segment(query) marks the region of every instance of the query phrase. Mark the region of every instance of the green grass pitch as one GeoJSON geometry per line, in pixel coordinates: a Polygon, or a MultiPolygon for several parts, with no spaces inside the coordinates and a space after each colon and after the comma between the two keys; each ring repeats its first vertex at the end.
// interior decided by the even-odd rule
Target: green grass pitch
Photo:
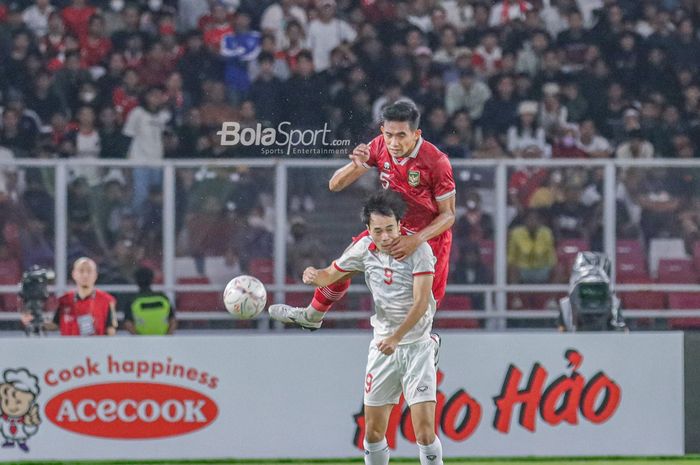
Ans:
{"type": "MultiPolygon", "coordinates": [[[[690,455],[682,457],[586,457],[564,458],[492,458],[452,459],[448,458],[444,460],[446,465],[696,465],[700,465],[700,455],[690,455]]],[[[359,457],[350,459],[320,460],[203,460],[163,461],[79,461],[63,462],[59,461],[43,462],[38,461],[6,462],[0,461],[0,464],[11,465],[279,465],[283,464],[304,465],[338,465],[363,463],[363,459],[359,457]]],[[[391,463],[411,465],[419,465],[418,459],[392,459],[391,463]]]]}

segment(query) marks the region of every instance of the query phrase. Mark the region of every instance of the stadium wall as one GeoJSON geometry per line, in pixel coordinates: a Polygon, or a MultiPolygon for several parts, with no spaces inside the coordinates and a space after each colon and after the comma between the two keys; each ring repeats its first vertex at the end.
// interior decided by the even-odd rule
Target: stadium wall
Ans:
{"type": "MultiPolygon", "coordinates": [[[[362,397],[369,334],[264,336],[264,335],[152,337],[1,339],[0,397],[28,391],[20,413],[2,412],[0,429],[10,446],[0,449],[0,460],[89,459],[308,458],[359,456],[364,424],[362,397]]],[[[443,339],[438,390],[438,430],[447,456],[596,455],[680,455],[684,453],[683,334],[676,332],[621,334],[558,334],[554,333],[446,334],[443,339]]],[[[393,456],[415,457],[410,419],[403,401],[392,414],[388,436],[393,456]]]]}
{"type": "Polygon", "coordinates": [[[700,356],[700,333],[692,332],[686,332],[684,337],[685,367],[684,365],[685,387],[685,431],[686,453],[700,453],[700,356]]]}

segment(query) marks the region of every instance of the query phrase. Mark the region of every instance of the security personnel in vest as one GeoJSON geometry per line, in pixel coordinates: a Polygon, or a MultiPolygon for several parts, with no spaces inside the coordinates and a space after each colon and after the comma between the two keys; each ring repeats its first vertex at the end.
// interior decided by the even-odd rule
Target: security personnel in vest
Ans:
{"type": "Polygon", "coordinates": [[[151,269],[143,267],[136,270],[134,277],[140,291],[132,300],[127,302],[123,309],[124,313],[124,328],[132,334],[143,335],[158,335],[173,334],[177,326],[174,310],[168,298],[162,293],[151,291],[151,285],[155,276],[151,269]]]}

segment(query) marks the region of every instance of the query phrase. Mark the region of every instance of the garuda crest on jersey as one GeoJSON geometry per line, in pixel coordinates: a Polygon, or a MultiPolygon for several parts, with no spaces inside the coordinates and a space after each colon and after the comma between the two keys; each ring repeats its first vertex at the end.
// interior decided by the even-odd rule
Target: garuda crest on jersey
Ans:
{"type": "Polygon", "coordinates": [[[408,184],[413,187],[417,187],[420,183],[420,173],[419,171],[409,170],[408,173],[408,184]]]}

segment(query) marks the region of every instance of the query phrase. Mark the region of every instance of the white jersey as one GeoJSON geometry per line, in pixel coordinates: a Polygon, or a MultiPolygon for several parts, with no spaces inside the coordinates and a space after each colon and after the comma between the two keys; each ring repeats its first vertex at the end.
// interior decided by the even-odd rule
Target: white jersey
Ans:
{"type": "MultiPolygon", "coordinates": [[[[366,236],[359,240],[346,250],[340,258],[333,263],[336,269],[343,272],[364,271],[366,282],[374,299],[375,314],[371,319],[371,324],[374,329],[374,340],[378,341],[390,336],[403,323],[413,304],[413,276],[424,274],[434,274],[436,259],[428,243],[422,243],[413,254],[402,261],[396,260],[390,255],[379,250],[370,237],[366,236]]],[[[415,342],[429,338],[436,307],[436,302],[431,291],[429,296],[428,309],[424,315],[400,342],[401,345],[415,342]]]]}

